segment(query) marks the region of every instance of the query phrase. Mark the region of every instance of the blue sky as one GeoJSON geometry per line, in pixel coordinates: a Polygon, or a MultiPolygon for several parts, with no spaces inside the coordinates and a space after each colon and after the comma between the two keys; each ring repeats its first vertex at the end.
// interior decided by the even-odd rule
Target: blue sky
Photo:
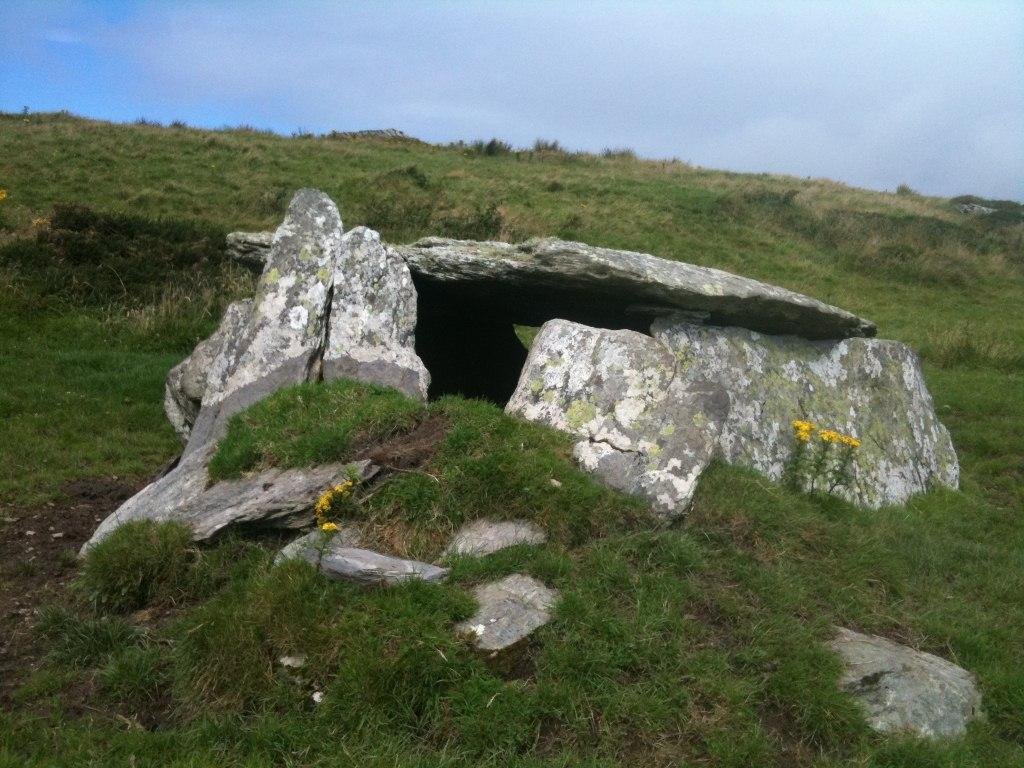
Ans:
{"type": "Polygon", "coordinates": [[[904,182],[924,192],[1024,199],[1024,2],[1011,2],[652,2],[339,2],[166,2],[3,0],[0,4],[0,110],[68,110],[83,115],[126,122],[141,117],[213,127],[248,124],[285,133],[394,127],[429,141],[501,137],[522,146],[544,137],[574,148],[631,147],[647,157],[674,157],[712,168],[834,178],[861,186],[890,190],[904,182]]]}

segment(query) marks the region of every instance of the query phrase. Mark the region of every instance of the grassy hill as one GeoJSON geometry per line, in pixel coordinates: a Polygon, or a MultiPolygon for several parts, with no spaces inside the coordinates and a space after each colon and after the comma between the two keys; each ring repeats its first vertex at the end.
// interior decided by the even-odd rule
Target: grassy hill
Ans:
{"type": "MultiPolygon", "coordinates": [[[[948,200],[854,189],[830,181],[724,173],[615,153],[575,156],[548,145],[517,153],[497,143],[442,148],[403,138],[340,135],[286,138],[254,131],[109,124],[58,114],[0,115],[0,374],[0,607],[3,611],[0,765],[200,765],[692,765],[951,766],[1024,764],[1024,348],[1024,228],[1009,205],[996,218],[963,215],[948,200]],[[831,499],[801,496],[748,473],[718,466],[705,476],[687,521],[671,530],[652,533],[624,500],[600,502],[617,524],[588,522],[593,540],[572,536],[456,568],[451,588],[414,586],[369,593],[317,579],[304,569],[271,569],[273,542],[230,539],[197,551],[169,529],[136,531],[81,574],[69,552],[114,503],[171,459],[178,445],[160,407],[165,372],[213,328],[226,301],[251,290],[251,276],[225,260],[222,239],[229,230],[272,228],[297,187],[316,186],[337,200],[347,227],[366,223],[394,242],[431,234],[515,240],[550,234],[717,267],[777,283],[871,317],[882,335],[918,348],[938,411],[952,433],[964,469],[961,492],[931,492],[902,507],[865,512],[831,499]],[[937,744],[873,736],[834,686],[838,669],[820,643],[835,623],[875,632],[954,660],[978,674],[988,717],[959,742],[937,744]],[[514,668],[494,667],[452,639],[448,627],[468,609],[460,588],[513,568],[542,577],[565,595],[558,615],[514,668]],[[311,676],[327,695],[321,708],[273,667],[274,658],[299,646],[315,661],[311,676]],[[126,592],[141,595],[128,612],[109,596],[126,592]],[[37,630],[33,610],[54,602],[37,630]]],[[[462,466],[452,477],[487,477],[503,493],[489,499],[470,483],[442,504],[411,482],[387,498],[386,512],[405,526],[487,512],[488,504],[532,505],[526,484],[501,480],[572,471],[563,439],[540,429],[525,436],[495,406],[453,399],[439,406],[449,423],[447,440],[481,440],[481,463],[462,466]]],[[[572,499],[596,499],[599,491],[580,476],[572,499]]]]}

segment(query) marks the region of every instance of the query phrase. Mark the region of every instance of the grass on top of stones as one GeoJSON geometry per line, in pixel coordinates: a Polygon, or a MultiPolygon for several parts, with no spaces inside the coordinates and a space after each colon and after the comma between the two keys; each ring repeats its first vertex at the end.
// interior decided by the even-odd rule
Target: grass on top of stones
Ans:
{"type": "Polygon", "coordinates": [[[653,521],[642,503],[598,486],[571,462],[571,438],[550,429],[510,417],[491,404],[449,396],[425,406],[394,391],[353,381],[340,380],[283,389],[234,417],[210,464],[214,478],[225,478],[268,467],[301,467],[367,458],[382,467],[380,475],[367,487],[357,488],[345,511],[365,525],[384,552],[433,560],[455,529],[472,519],[529,519],[543,527],[553,539],[569,546],[653,521]]]}

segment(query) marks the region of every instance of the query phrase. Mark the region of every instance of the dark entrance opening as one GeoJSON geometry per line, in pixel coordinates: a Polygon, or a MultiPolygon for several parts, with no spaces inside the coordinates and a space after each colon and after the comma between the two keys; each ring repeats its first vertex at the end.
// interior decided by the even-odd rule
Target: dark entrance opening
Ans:
{"type": "Polygon", "coordinates": [[[416,337],[416,351],[431,374],[430,400],[448,394],[458,394],[465,397],[485,399],[504,406],[514,391],[528,352],[515,333],[514,319],[505,309],[477,296],[453,289],[450,285],[417,282],[418,302],[416,337]]]}

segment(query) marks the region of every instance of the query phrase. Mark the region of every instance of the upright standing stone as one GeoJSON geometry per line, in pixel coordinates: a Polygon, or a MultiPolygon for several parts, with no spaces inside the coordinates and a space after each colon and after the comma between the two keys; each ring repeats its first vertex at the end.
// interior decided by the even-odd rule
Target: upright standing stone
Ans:
{"type": "Polygon", "coordinates": [[[556,319],[545,324],[534,340],[519,383],[505,410],[528,420],[546,424],[578,438],[573,454],[582,466],[613,488],[645,498],[667,519],[675,516],[687,508],[699,476],[714,454],[718,430],[728,408],[728,396],[720,384],[679,388],[676,383],[679,361],[657,340],[636,332],[598,329],[556,319]]]}
{"type": "Polygon", "coordinates": [[[383,248],[376,233],[360,228],[343,238],[341,217],[334,203],[322,192],[303,188],[291,200],[285,220],[273,236],[254,300],[230,305],[219,330],[169,375],[166,403],[172,425],[188,439],[182,458],[174,469],[130,499],[101,524],[83,551],[121,524],[131,519],[182,520],[201,538],[235,521],[258,521],[261,515],[273,520],[289,520],[316,494],[319,481],[329,484],[338,474],[329,468],[304,472],[297,470],[275,474],[273,489],[262,492],[250,483],[226,484],[208,490],[207,464],[231,416],[282,387],[320,378],[325,356],[333,375],[346,375],[379,384],[403,387],[409,393],[422,398],[426,390],[425,370],[411,348],[415,320],[415,294],[406,266],[383,248]],[[244,503],[233,503],[231,493],[244,491],[244,503]]]}
{"type": "Polygon", "coordinates": [[[352,378],[390,386],[414,398],[426,400],[430,375],[414,350],[414,343],[417,313],[417,296],[408,267],[392,248],[383,244],[377,232],[358,226],[343,236],[338,259],[334,263],[334,286],[327,343],[323,359],[323,375],[325,379],[352,378]]]}
{"type": "Polygon", "coordinates": [[[851,453],[850,483],[833,486],[824,478],[796,478],[808,489],[831,493],[868,508],[900,503],[935,486],[958,487],[959,466],[949,433],[938,419],[916,355],[908,346],[894,341],[858,338],[815,342],[793,337],[766,336],[746,329],[699,326],[669,318],[655,322],[652,332],[680,362],[677,387],[686,392],[692,387],[702,392],[710,380],[728,390],[730,405],[718,435],[718,455],[730,464],[748,467],[778,481],[783,476],[796,444],[791,421],[805,420],[859,439],[861,446],[851,453]]]}

